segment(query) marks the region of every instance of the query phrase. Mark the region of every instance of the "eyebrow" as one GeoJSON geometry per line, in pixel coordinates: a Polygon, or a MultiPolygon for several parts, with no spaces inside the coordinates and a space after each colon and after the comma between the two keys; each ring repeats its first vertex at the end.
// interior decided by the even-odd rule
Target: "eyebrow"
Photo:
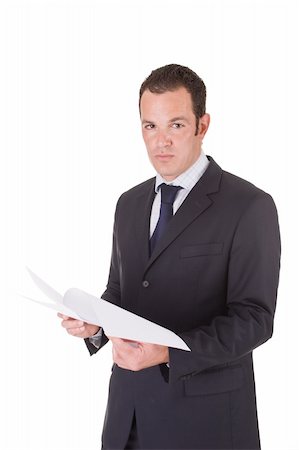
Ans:
{"type": "MultiPolygon", "coordinates": [[[[189,123],[188,119],[184,116],[178,116],[176,117],[175,117],[169,120],[168,123],[170,123],[178,121],[187,121],[185,122],[189,123]]],[[[142,124],[149,123],[154,123],[154,121],[144,119],[143,121],[142,119],[142,124]]]]}
{"type": "Polygon", "coordinates": [[[179,116],[175,117],[170,120],[168,121],[170,122],[172,122],[181,121],[179,120],[189,122],[187,118],[184,116],[179,116]]]}

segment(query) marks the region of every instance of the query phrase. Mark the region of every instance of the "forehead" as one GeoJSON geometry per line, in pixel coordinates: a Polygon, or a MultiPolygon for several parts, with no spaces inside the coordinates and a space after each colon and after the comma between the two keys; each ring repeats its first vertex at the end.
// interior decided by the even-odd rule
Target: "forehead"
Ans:
{"type": "Polygon", "coordinates": [[[144,91],[140,103],[140,111],[142,119],[149,115],[154,116],[167,115],[193,114],[192,103],[191,95],[186,89],[185,87],[181,87],[173,91],[167,91],[163,93],[153,93],[148,90],[144,91]]]}

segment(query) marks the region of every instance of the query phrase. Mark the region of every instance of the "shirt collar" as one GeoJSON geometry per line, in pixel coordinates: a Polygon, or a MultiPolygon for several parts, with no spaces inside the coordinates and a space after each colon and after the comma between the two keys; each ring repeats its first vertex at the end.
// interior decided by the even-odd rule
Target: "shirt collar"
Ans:
{"type": "Polygon", "coordinates": [[[176,186],[181,186],[183,189],[190,190],[192,189],[201,177],[209,164],[209,160],[202,150],[200,155],[196,162],[188,169],[173,180],[169,182],[164,179],[158,172],[156,175],[155,188],[156,194],[159,190],[160,185],[164,183],[176,186]]]}

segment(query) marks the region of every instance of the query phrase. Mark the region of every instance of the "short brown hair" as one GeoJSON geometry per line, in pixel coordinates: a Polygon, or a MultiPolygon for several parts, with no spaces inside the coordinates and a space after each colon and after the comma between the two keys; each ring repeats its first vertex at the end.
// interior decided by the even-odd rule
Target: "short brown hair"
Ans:
{"type": "Polygon", "coordinates": [[[206,113],[206,87],[203,81],[195,72],[188,68],[188,67],[176,64],[170,64],[153,70],[149,76],[145,79],[140,88],[139,95],[139,110],[140,108],[141,97],[146,89],[153,93],[163,93],[167,91],[173,91],[181,87],[185,87],[188,92],[190,93],[192,101],[193,110],[196,120],[196,135],[198,131],[199,119],[206,113]]]}

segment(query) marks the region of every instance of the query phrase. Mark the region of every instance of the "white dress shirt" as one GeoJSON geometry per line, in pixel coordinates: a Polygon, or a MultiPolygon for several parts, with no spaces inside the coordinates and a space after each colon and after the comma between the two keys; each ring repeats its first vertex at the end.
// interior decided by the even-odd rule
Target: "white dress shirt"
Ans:
{"type": "Polygon", "coordinates": [[[160,185],[164,183],[169,185],[180,186],[182,189],[179,190],[173,205],[173,214],[175,214],[192,189],[199,180],[209,165],[209,161],[205,154],[202,151],[199,157],[195,163],[188,169],[186,171],[170,182],[166,182],[160,174],[156,174],[155,190],[157,195],[155,197],[152,207],[150,223],[150,237],[152,236],[158,221],[160,213],[161,200],[161,196],[160,185]]]}

